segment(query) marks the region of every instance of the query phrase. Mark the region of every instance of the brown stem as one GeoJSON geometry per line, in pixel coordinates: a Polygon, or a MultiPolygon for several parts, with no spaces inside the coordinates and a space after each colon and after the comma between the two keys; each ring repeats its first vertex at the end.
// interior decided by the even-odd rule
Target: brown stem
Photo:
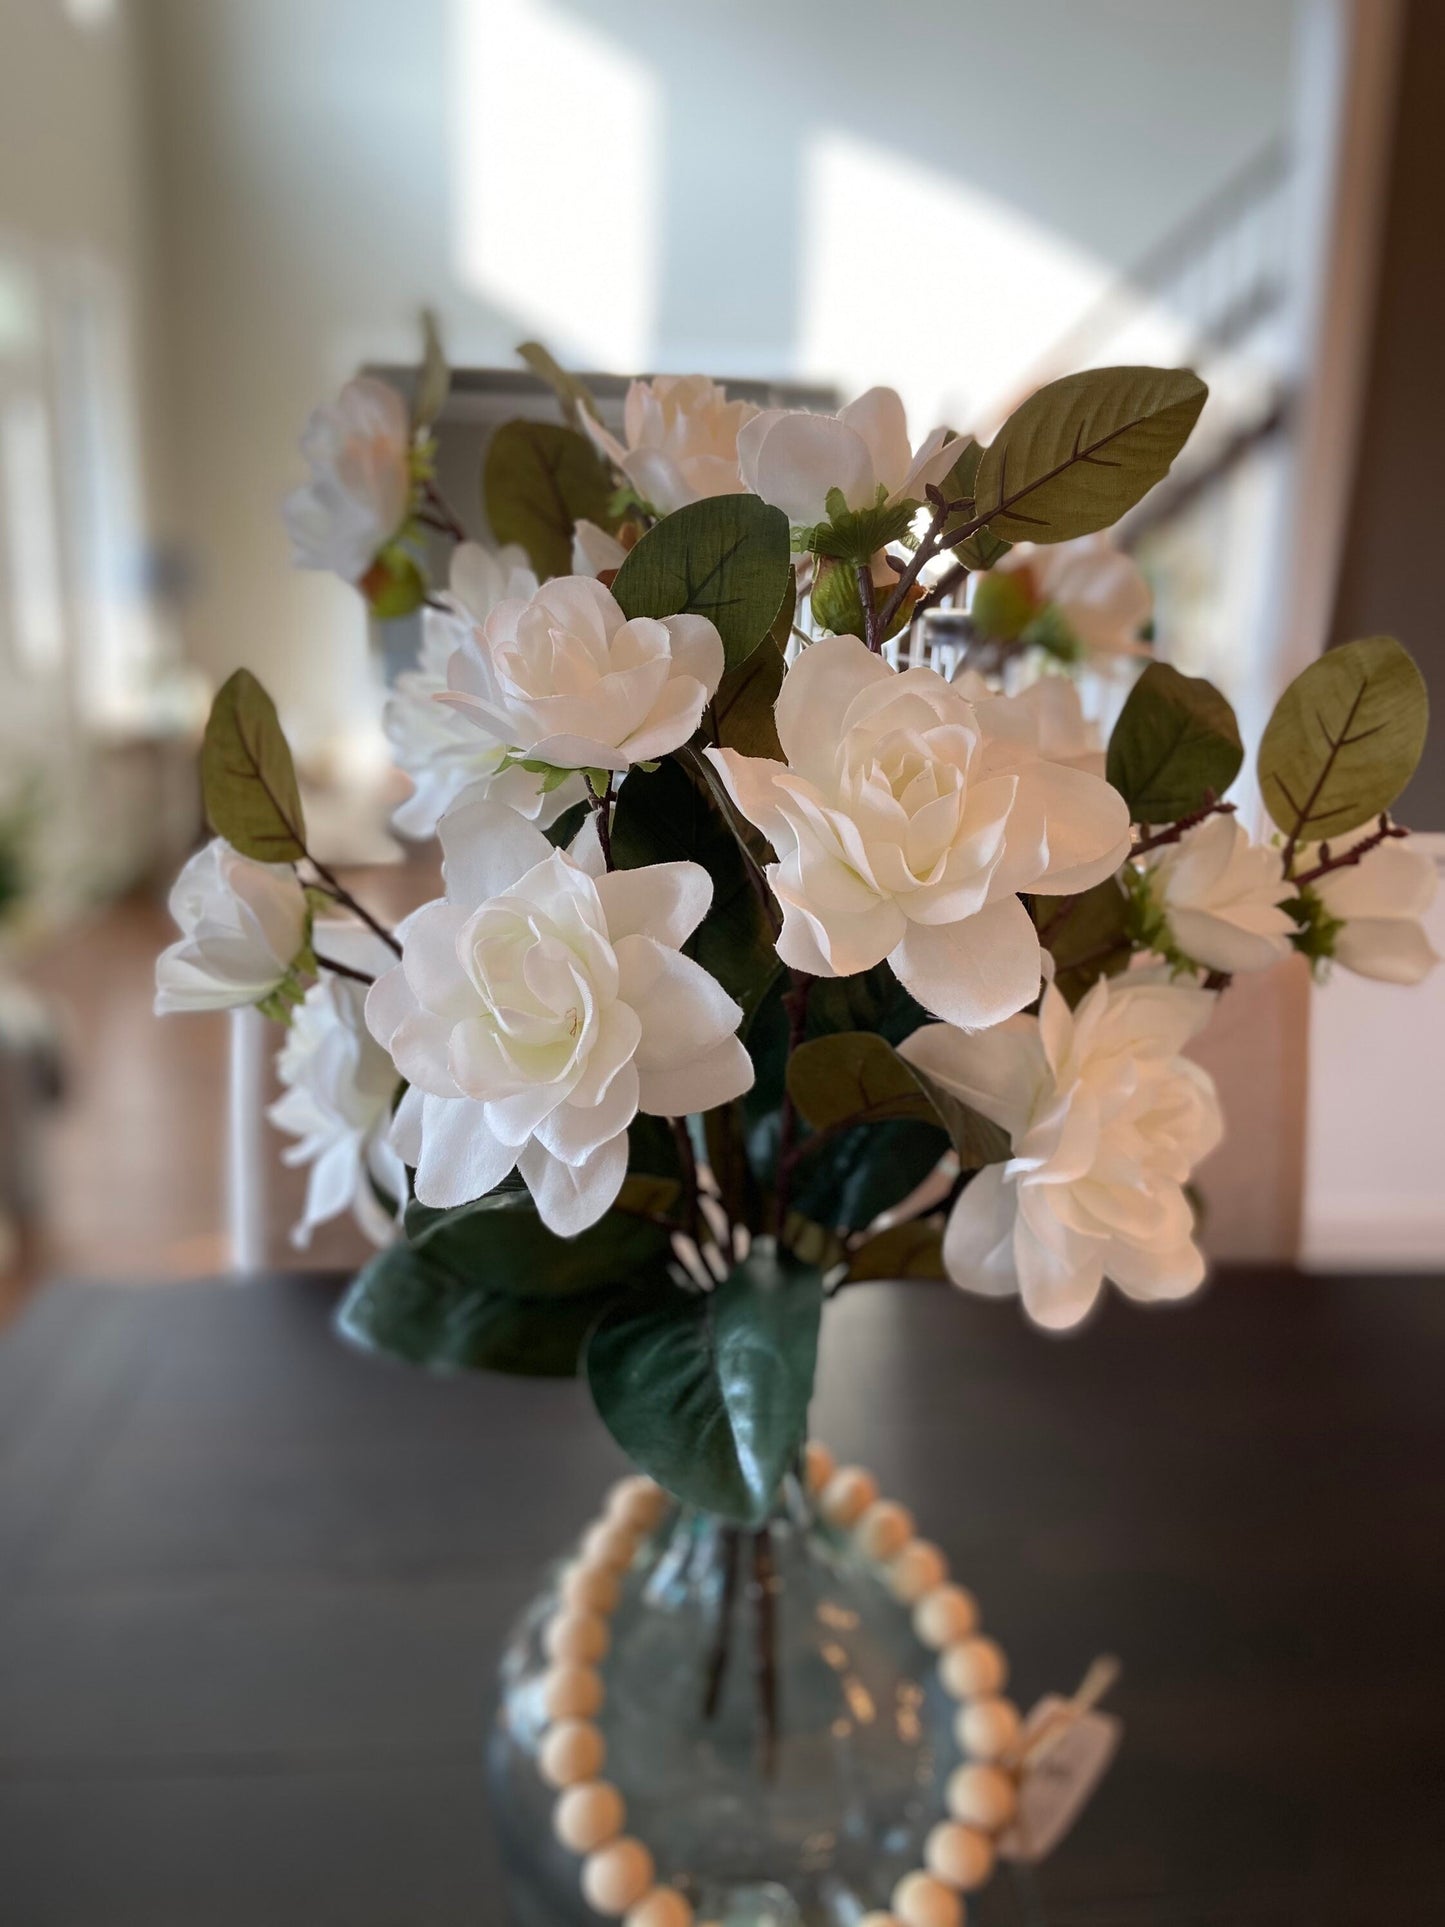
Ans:
{"type": "Polygon", "coordinates": [[[1212,816],[1222,814],[1233,814],[1237,807],[1234,803],[1219,802],[1210,791],[1203,806],[1182,817],[1163,831],[1146,833],[1132,847],[1130,854],[1134,856],[1180,841],[1185,833],[1212,816]]]}
{"type": "Polygon", "coordinates": [[[781,1241],[787,1219],[790,1184],[795,1155],[794,1144],[797,1125],[796,1107],[786,1081],[786,1067],[805,1036],[808,998],[813,978],[793,970],[791,988],[784,998],[789,1017],[789,1034],[785,1067],[785,1082],[781,1110],[775,1214],[775,1233],[781,1241]]]}
{"type": "Polygon", "coordinates": [[[769,1781],[776,1777],[779,1728],[776,1647],[777,1637],[774,1563],[770,1530],[765,1526],[754,1534],[752,1595],[756,1621],[755,1670],[760,1718],[760,1766],[763,1777],[769,1781]]]}
{"type": "Polygon", "coordinates": [[[1290,880],[1299,888],[1305,887],[1322,876],[1358,864],[1366,854],[1382,845],[1385,841],[1404,838],[1410,833],[1402,826],[1391,824],[1383,812],[1376,829],[1341,855],[1333,854],[1327,841],[1319,846],[1320,860],[1312,869],[1290,880]]]}
{"type": "Polygon", "coordinates": [[[874,591],[871,564],[858,564],[855,572],[865,628],[865,640],[868,648],[875,654],[881,651],[884,631],[879,619],[874,591]]]}
{"type": "Polygon", "coordinates": [[[307,859],[320,878],[323,893],[350,910],[365,924],[399,957],[402,953],[402,946],[396,937],[342,885],[333,873],[307,851],[307,859]]]}
{"type": "MultiPolygon", "coordinates": [[[[928,494],[935,507],[933,519],[912,558],[887,598],[879,615],[880,628],[886,634],[922,568],[935,556],[943,545],[942,538],[949,519],[965,503],[947,501],[938,490],[930,489],[928,494]]],[[[987,518],[979,518],[950,533],[949,542],[956,545],[983,526],[987,518]]]]}
{"type": "Polygon", "coordinates": [[[369,986],[376,981],[374,976],[339,961],[318,955],[315,960],[318,967],[338,976],[369,986]]]}
{"type": "Polygon", "coordinates": [[[424,496],[433,517],[432,525],[451,536],[458,544],[467,540],[465,529],[442,497],[434,482],[429,480],[425,485],[424,496]]]}
{"type": "Polygon", "coordinates": [[[719,1613],[705,1678],[703,1717],[710,1722],[716,1718],[719,1709],[731,1644],[737,1597],[741,1544],[741,1534],[738,1528],[729,1526],[722,1528],[723,1588],[719,1606],[719,1613]]]}
{"type": "Polygon", "coordinates": [[[589,788],[589,798],[594,809],[598,838],[606,870],[610,872],[615,869],[611,839],[611,820],[613,800],[610,777],[607,789],[600,797],[589,788]]]}

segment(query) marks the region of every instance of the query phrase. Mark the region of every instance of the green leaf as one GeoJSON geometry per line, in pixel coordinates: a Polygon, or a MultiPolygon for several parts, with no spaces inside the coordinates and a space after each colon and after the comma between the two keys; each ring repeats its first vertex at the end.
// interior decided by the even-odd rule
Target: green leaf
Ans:
{"type": "Polygon", "coordinates": [[[714,880],[713,902],[706,918],[684,949],[711,974],[751,1014],[781,969],[770,927],[749,878],[738,840],[706,788],[671,757],[652,772],[631,769],[619,789],[610,838],[615,862],[622,869],[684,859],[700,864],[714,880]]]}
{"type": "Polygon", "coordinates": [[[518,1297],[550,1300],[604,1289],[666,1263],[670,1255],[670,1232],[637,1212],[664,1209],[677,1192],[676,1184],[651,1175],[627,1178],[616,1204],[600,1221],[572,1238],[559,1237],[542,1223],[527,1189],[511,1186],[450,1210],[434,1210],[414,1202],[408,1206],[405,1223],[408,1242],[460,1282],[518,1297]]]}
{"type": "Polygon", "coordinates": [[[425,603],[428,591],[426,578],[414,556],[400,542],[390,544],[376,555],[371,566],[357,585],[364,595],[373,616],[382,621],[398,620],[412,614],[425,603]]]}
{"type": "Polygon", "coordinates": [[[860,509],[849,509],[840,489],[830,490],[827,499],[830,520],[793,531],[792,544],[797,551],[810,550],[817,556],[831,558],[855,567],[868,562],[879,550],[906,537],[922,504],[911,499],[888,506],[885,487],[879,484],[877,505],[860,509]]]}
{"type": "Polygon", "coordinates": [[[766,1521],[782,1479],[803,1445],[813,1387],[822,1299],[822,1275],[759,1239],[746,1259],[715,1291],[703,1294],[673,1290],[641,1302],[620,1304],[604,1317],[587,1346],[587,1372],[595,1403],[609,1431],[634,1462],[682,1501],[754,1527],[766,1521]]]}
{"type": "Polygon", "coordinates": [[[792,636],[792,631],[797,609],[797,579],[795,571],[790,567],[789,573],[782,601],[768,632],[768,636],[781,654],[785,654],[792,636]]]}
{"type": "Polygon", "coordinates": [[[450,371],[442,345],[437,318],[433,310],[425,309],[422,314],[423,356],[419,372],[412,414],[412,429],[422,431],[430,429],[440,415],[446,402],[450,386],[450,371]]]}
{"type": "Polygon", "coordinates": [[[1414,774],[1424,747],[1428,723],[1428,696],[1422,676],[1408,652],[1392,637],[1380,636],[1334,648],[1312,663],[1285,690],[1265,730],[1258,757],[1260,788],[1272,819],[1291,839],[1313,842],[1340,836],[1386,811],[1414,774]]]}
{"type": "Polygon", "coordinates": [[[983,455],[975,482],[975,516],[983,515],[994,538],[1056,543],[1110,526],[1164,476],[1193,428],[1208,391],[1192,371],[1132,367],[1087,370],[1050,383],[1030,397],[1007,420],[983,455]]]}
{"type": "Polygon", "coordinates": [[[955,546],[952,552],[956,560],[970,571],[985,571],[993,568],[1012,548],[1013,544],[994,535],[990,528],[984,527],[955,546]]]}
{"type": "Polygon", "coordinates": [[[1206,680],[1185,676],[1168,664],[1150,662],[1130,693],[1111,734],[1107,758],[1107,780],[1128,802],[1133,821],[1150,824],[1173,822],[1205,805],[1208,793],[1221,797],[1236,777],[1244,757],[1236,718],[1227,700],[1206,680]]]}
{"type": "Polygon", "coordinates": [[[786,1080],[800,1115],[817,1130],[836,1130],[845,1125],[872,1125],[902,1121],[942,1127],[965,1169],[1010,1156],[1008,1136],[903,1059],[882,1037],[870,1032],[843,1032],[802,1044],[789,1060],[786,1080]]]}
{"type": "Polygon", "coordinates": [[[554,848],[566,849],[583,826],[589,813],[589,806],[585,800],[569,807],[543,832],[554,848]]]}
{"type": "Polygon", "coordinates": [[[1117,974],[1128,963],[1133,948],[1130,932],[1130,899],[1116,878],[1109,878],[1076,897],[1033,899],[1041,943],[1050,951],[1056,963],[1056,985],[1072,1008],[1100,976],[1117,974]]]}
{"type": "Polygon", "coordinates": [[[752,495],[734,494],[708,498],[680,508],[657,523],[632,547],[613,582],[612,593],[629,618],[694,613],[711,620],[722,638],[727,668],[736,668],[759,646],[780,614],[792,573],[787,520],[781,512],[752,495]]]}
{"type": "Polygon", "coordinates": [[[947,1275],[942,1258],[942,1230],[936,1221],[916,1219],[889,1227],[875,1234],[853,1254],[846,1276],[849,1283],[873,1280],[900,1281],[910,1279],[943,1280],[947,1275]]]}
{"type": "Polygon", "coordinates": [[[575,1376],[588,1333],[619,1295],[615,1284],[552,1302],[538,1298],[524,1299],[459,1277],[430,1249],[398,1244],[376,1255],[353,1282],[335,1317],[342,1335],[365,1348],[438,1371],[483,1370],[537,1377],[575,1376]]]}
{"type": "Polygon", "coordinates": [[[610,500],[614,489],[608,467],[586,436],[558,424],[516,420],[501,425],[492,437],[484,464],[483,495],[488,522],[497,543],[517,542],[525,549],[540,577],[569,573],[575,522],[586,519],[610,528],[610,500]]]}
{"type": "Polygon", "coordinates": [[[590,392],[580,379],[562,367],[543,344],[529,340],[518,347],[517,354],[539,378],[547,384],[557,396],[568,426],[584,432],[583,415],[589,415],[595,420],[600,420],[599,410],[590,392]]]}
{"type": "Polygon", "coordinates": [[[217,694],[207,722],[201,754],[201,776],[207,818],[213,830],[244,856],[270,863],[296,861],[306,855],[304,820],[292,757],[271,698],[250,671],[240,669],[231,676],[217,694]]]}
{"type": "Polygon", "coordinates": [[[775,641],[769,636],[744,662],[724,675],[713,700],[712,709],[719,744],[745,755],[785,761],[777,733],[774,711],[786,670],[783,654],[775,641]]]}

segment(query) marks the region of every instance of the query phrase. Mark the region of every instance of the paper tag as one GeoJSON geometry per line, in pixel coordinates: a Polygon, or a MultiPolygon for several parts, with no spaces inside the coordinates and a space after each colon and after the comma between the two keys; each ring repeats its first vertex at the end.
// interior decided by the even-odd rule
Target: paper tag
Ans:
{"type": "Polygon", "coordinates": [[[1051,1694],[1037,1703],[1026,1720],[1020,1744],[1023,1752],[1052,1724],[1058,1729],[1025,1767],[1019,1783],[1019,1808],[1015,1822],[996,1842],[999,1855],[1014,1862],[1035,1863],[1044,1859],[1067,1835],[1110,1765],[1122,1738],[1122,1723],[1116,1717],[1095,1710],[1077,1714],[1071,1701],[1051,1694]]]}

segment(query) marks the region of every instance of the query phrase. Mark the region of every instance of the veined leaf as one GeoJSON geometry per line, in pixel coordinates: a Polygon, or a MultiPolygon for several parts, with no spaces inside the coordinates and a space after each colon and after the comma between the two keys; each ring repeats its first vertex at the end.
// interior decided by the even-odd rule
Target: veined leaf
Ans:
{"type": "Polygon", "coordinates": [[[587,1347],[587,1372],[595,1403],[610,1432],[635,1463],[681,1500],[745,1524],[759,1526],[767,1517],[782,1479],[804,1442],[815,1373],[822,1294],[822,1274],[758,1240],[746,1260],[712,1293],[692,1293],[675,1287],[639,1301],[621,1303],[600,1322],[587,1347]]]}
{"type": "Polygon", "coordinates": [[[250,671],[240,669],[227,680],[214,701],[206,727],[201,755],[201,774],[206,814],[212,829],[243,855],[269,864],[300,860],[306,853],[304,820],[292,757],[271,698],[250,671]]]}
{"type": "Polygon", "coordinates": [[[1066,898],[1043,897],[1034,899],[1040,940],[1055,959],[1057,988],[1072,1008],[1102,975],[1115,975],[1126,966],[1133,951],[1129,930],[1130,901],[1117,878],[1110,877],[1078,896],[1066,898]]]}
{"type": "Polygon", "coordinates": [[[1109,739],[1106,778],[1129,804],[1132,821],[1150,824],[1173,822],[1203,806],[1209,793],[1221,797],[1236,777],[1244,756],[1235,714],[1226,699],[1207,680],[1185,676],[1168,664],[1151,662],[1130,692],[1109,739]]]}
{"type": "Polygon", "coordinates": [[[994,539],[1056,543],[1111,526],[1166,474],[1193,427],[1207,395],[1206,386],[1192,371],[1131,367],[1086,370],[1045,385],[1010,416],[982,456],[975,482],[975,518],[983,516],[994,539]]]}
{"type": "Polygon", "coordinates": [[[929,1219],[914,1219],[877,1232],[853,1254],[846,1276],[849,1283],[873,1280],[944,1279],[946,1275],[942,1255],[942,1231],[937,1222],[929,1219]]]}
{"type": "Polygon", "coordinates": [[[909,1122],[943,1129],[966,1169],[1009,1156],[1008,1137],[901,1057],[881,1036],[866,1032],[843,1032],[802,1044],[788,1062],[787,1083],[799,1112],[816,1131],[832,1131],[844,1126],[909,1122]]]}
{"type": "Polygon", "coordinates": [[[406,1233],[411,1249],[422,1252],[459,1282],[520,1297],[554,1299],[612,1287],[665,1262],[670,1255],[670,1232],[647,1215],[664,1211],[679,1189],[674,1181],[653,1175],[628,1176],[616,1205],[600,1221],[572,1238],[559,1237],[543,1224],[527,1189],[511,1186],[450,1210],[435,1210],[412,1202],[406,1213],[406,1233]]]}
{"type": "Polygon", "coordinates": [[[524,548],[541,578],[570,572],[573,531],[578,520],[587,519],[610,529],[613,485],[609,469],[586,436],[562,425],[518,419],[498,427],[488,448],[483,471],[483,496],[488,522],[497,543],[517,542],[524,548]]]}
{"type": "Polygon", "coordinates": [[[628,617],[663,617],[687,612],[705,616],[719,630],[728,669],[736,668],[759,646],[779,616],[792,574],[788,526],[782,512],[746,493],[707,498],[678,509],[654,525],[629,552],[612,585],[612,592],[628,617]]]}
{"type": "Polygon", "coordinates": [[[1406,650],[1392,637],[1380,636],[1331,649],[1297,676],[1281,697],[1261,740],[1258,762],[1261,791],[1272,819],[1291,839],[1312,842],[1340,836],[1386,811],[1414,774],[1424,747],[1428,724],[1428,696],[1422,676],[1406,650]]]}
{"type": "Polygon", "coordinates": [[[741,664],[724,675],[713,700],[712,711],[720,745],[746,755],[784,761],[776,727],[774,711],[785,673],[785,661],[777,642],[770,636],[741,664]]]}
{"type": "Polygon", "coordinates": [[[568,425],[581,432],[585,432],[582,416],[586,414],[600,421],[600,415],[594,398],[581,380],[560,365],[544,345],[534,341],[527,341],[518,346],[517,353],[533,372],[551,388],[558,398],[568,425]]]}

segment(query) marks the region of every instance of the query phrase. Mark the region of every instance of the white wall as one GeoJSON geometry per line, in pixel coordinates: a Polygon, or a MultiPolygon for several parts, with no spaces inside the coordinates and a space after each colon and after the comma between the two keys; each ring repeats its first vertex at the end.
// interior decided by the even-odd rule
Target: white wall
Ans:
{"type": "Polygon", "coordinates": [[[217,677],[244,659],[270,682],[299,741],[318,747],[367,708],[360,613],[339,585],[288,575],[275,502],[297,473],[294,440],[308,406],[363,359],[405,357],[420,302],[442,308],[455,361],[506,363],[517,340],[541,326],[569,357],[594,363],[632,345],[638,365],[897,382],[920,407],[976,410],[1076,318],[1077,308],[1262,144],[1288,115],[1290,0],[1221,0],[1207,9],[1131,0],[1020,0],[1005,11],[975,1],[721,0],[699,7],[652,0],[148,0],[161,211],[168,248],[169,394],[178,427],[174,526],[194,544],[202,580],[188,627],[191,651],[217,677]]]}

